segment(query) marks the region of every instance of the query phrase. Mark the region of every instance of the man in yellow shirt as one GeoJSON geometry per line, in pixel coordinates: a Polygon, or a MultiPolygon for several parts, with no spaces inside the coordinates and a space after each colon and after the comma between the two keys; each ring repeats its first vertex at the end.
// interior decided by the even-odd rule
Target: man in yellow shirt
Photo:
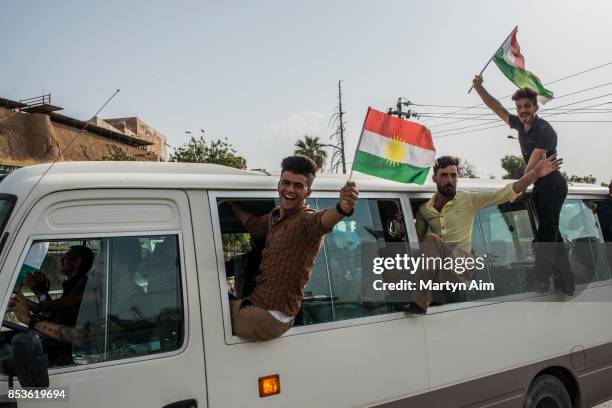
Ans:
{"type": "MultiPolygon", "coordinates": [[[[489,192],[457,192],[458,159],[450,156],[442,156],[436,160],[432,178],[436,184],[438,192],[427,202],[422,205],[416,215],[416,229],[419,240],[423,243],[424,255],[429,258],[464,257],[471,257],[472,227],[476,213],[483,208],[512,201],[538,179],[545,176],[558,169],[563,161],[553,157],[541,159],[536,166],[517,181],[509,184],[497,191],[489,192]]],[[[470,280],[474,269],[458,274],[452,270],[441,268],[417,271],[417,280],[447,281],[456,283],[470,280]]],[[[431,291],[419,290],[414,292],[413,301],[405,308],[409,313],[424,314],[432,301],[431,291]]]]}

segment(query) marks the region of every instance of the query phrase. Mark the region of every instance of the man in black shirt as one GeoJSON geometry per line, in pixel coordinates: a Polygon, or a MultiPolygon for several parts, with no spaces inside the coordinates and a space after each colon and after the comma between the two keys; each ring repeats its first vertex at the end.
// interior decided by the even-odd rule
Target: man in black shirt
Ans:
{"type": "MultiPolygon", "coordinates": [[[[574,277],[570,269],[568,256],[559,229],[559,219],[562,206],[567,194],[567,182],[558,170],[537,180],[534,185],[533,192],[533,199],[539,221],[537,233],[536,257],[535,274],[534,279],[531,283],[533,289],[540,292],[547,291],[550,286],[550,278],[554,271],[559,272],[554,281],[561,291],[569,296],[573,295],[575,286],[574,277]],[[551,246],[541,243],[560,243],[551,246]]],[[[512,99],[515,103],[518,115],[512,115],[492,96],[485,89],[482,84],[482,76],[476,76],[473,81],[474,88],[487,106],[512,128],[519,132],[519,141],[523,157],[526,163],[525,174],[533,169],[541,160],[557,154],[557,137],[556,133],[550,124],[536,115],[539,107],[537,101],[537,93],[529,88],[521,88],[514,93],[512,99]]]]}
{"type": "Polygon", "coordinates": [[[94,258],[94,254],[87,246],[77,245],[71,247],[60,259],[60,270],[67,278],[62,284],[63,291],[60,297],[52,300],[49,295],[50,283],[46,275],[41,272],[27,274],[24,282],[37,297],[40,303],[28,300],[21,293],[17,293],[11,301],[11,309],[15,314],[18,320],[28,325],[32,329],[43,334],[54,341],[45,340],[43,346],[48,356],[50,365],[65,365],[71,363],[71,343],[83,295],[87,282],[87,273],[92,266],[94,258]]]}
{"type": "Polygon", "coordinates": [[[607,200],[597,203],[594,211],[597,215],[599,220],[605,242],[612,242],[612,179],[608,187],[609,192],[607,200]]]}

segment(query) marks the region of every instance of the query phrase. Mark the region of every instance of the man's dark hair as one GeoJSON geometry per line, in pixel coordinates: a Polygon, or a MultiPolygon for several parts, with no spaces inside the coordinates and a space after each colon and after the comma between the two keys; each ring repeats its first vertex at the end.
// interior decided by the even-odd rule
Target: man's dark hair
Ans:
{"type": "Polygon", "coordinates": [[[453,165],[458,167],[459,165],[459,160],[457,157],[449,156],[442,156],[437,159],[436,159],[433,170],[435,175],[439,169],[443,169],[449,166],[453,165]]]}
{"type": "Polygon", "coordinates": [[[317,166],[315,162],[310,158],[306,156],[300,155],[295,155],[284,158],[281,164],[281,172],[288,171],[306,176],[308,180],[308,188],[312,185],[317,170],[317,166]]]}
{"type": "Polygon", "coordinates": [[[537,105],[537,92],[532,89],[528,87],[522,87],[524,88],[520,88],[512,95],[512,99],[513,101],[517,101],[520,99],[526,98],[530,100],[534,105],[537,105]]]}
{"type": "Polygon", "coordinates": [[[88,247],[81,245],[75,245],[70,247],[70,250],[74,252],[81,260],[79,267],[79,273],[85,273],[89,271],[93,264],[94,259],[94,255],[92,251],[88,247]]]}

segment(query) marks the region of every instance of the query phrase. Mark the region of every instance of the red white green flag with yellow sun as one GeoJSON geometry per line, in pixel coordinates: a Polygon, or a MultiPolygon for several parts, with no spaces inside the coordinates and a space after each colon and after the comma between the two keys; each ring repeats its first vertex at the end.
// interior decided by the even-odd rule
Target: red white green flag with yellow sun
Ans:
{"type": "Polygon", "coordinates": [[[429,168],[435,163],[435,149],[430,131],[422,125],[392,116],[373,109],[369,107],[355,157],[353,165],[354,170],[367,174],[399,182],[423,184],[426,179],[429,168]]]}

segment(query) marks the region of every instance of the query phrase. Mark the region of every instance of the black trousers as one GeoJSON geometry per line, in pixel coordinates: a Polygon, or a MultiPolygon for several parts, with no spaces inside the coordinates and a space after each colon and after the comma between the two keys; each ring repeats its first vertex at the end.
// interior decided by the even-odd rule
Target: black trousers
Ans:
{"type": "Polygon", "coordinates": [[[559,221],[561,209],[568,192],[566,180],[561,176],[534,186],[533,199],[539,221],[536,239],[536,245],[535,280],[545,283],[554,275],[556,284],[560,290],[566,294],[570,295],[574,293],[575,280],[570,266],[568,254],[563,239],[559,230],[559,221]]]}

